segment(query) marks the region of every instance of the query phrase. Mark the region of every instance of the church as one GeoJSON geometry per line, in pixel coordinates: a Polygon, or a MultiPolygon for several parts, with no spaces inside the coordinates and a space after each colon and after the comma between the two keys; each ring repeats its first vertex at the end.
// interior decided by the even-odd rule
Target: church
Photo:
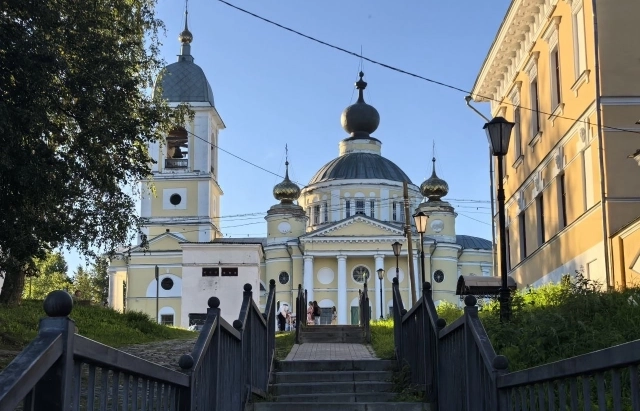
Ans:
{"type": "Polygon", "coordinates": [[[198,324],[205,316],[208,297],[220,297],[223,317],[231,323],[238,316],[244,283],[252,284],[255,303],[263,307],[269,280],[276,280],[276,300],[293,308],[299,283],[308,292],[308,301],[317,301],[322,310],[321,323],[329,323],[333,306],[337,309],[338,324],[355,324],[359,317],[358,294],[366,281],[369,291],[372,318],[388,317],[392,303],[391,284],[397,274],[404,304],[411,302],[410,263],[413,267],[415,287],[420,287],[421,277],[418,235],[411,215],[405,215],[403,185],[407,182],[410,213],[422,211],[429,216],[424,242],[426,280],[432,283],[434,301],[460,303],[455,291],[459,275],[492,276],[492,243],[486,239],[456,234],[456,211],[445,199],[449,185],[437,175],[434,157],[432,176],[418,186],[392,161],[382,156],[382,142],[373,136],[380,122],[379,112],[364,100],[366,85],[362,71],[356,85],[359,100],[342,111],[341,124],[346,134],[338,143],[338,156],[321,167],[304,188],[289,180],[287,159],[284,179],[272,189],[276,203],[266,212],[267,238],[223,238],[219,221],[222,190],[218,180],[218,138],[225,125],[215,106],[212,90],[203,70],[195,63],[190,49],[193,36],[186,26],[179,36],[181,46],[178,61],[169,65],[161,72],[154,89],[172,106],[187,103],[196,115],[185,126],[171,131],[163,143],[150,145],[149,152],[153,159],[151,178],[141,182],[141,216],[145,223],[138,245],[119,252],[110,264],[109,304],[113,309],[143,311],[163,324],[182,327],[198,324]],[[409,259],[405,223],[411,223],[413,254],[409,259]],[[399,257],[395,256],[392,245],[397,242],[403,244],[399,257]],[[381,268],[385,275],[378,279],[381,268]]]}

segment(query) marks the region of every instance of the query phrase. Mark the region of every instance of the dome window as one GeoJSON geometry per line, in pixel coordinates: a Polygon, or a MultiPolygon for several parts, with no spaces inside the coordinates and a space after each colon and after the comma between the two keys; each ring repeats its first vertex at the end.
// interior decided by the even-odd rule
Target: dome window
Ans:
{"type": "Polygon", "coordinates": [[[355,214],[358,215],[365,215],[365,201],[363,200],[356,200],[355,203],[355,214]]]}
{"type": "Polygon", "coordinates": [[[167,277],[165,277],[161,282],[161,287],[165,290],[170,290],[173,288],[174,284],[173,280],[171,278],[167,277]]]}
{"type": "Polygon", "coordinates": [[[188,133],[185,128],[179,127],[171,131],[167,137],[167,156],[165,160],[165,168],[188,168],[188,133]]]}
{"type": "Polygon", "coordinates": [[[289,282],[290,278],[289,274],[286,272],[281,272],[279,275],[279,282],[283,285],[287,284],[289,282]]]}

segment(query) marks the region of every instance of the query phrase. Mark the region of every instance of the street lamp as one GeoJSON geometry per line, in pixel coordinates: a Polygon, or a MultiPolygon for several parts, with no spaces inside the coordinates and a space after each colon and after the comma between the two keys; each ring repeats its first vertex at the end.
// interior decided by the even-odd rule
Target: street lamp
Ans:
{"type": "Polygon", "coordinates": [[[382,284],[384,276],[384,271],[386,271],[382,268],[378,268],[377,272],[380,283],[380,305],[381,307],[380,320],[384,320],[383,313],[384,312],[383,305],[383,299],[382,284]]]}
{"type": "Polygon", "coordinates": [[[420,211],[413,215],[413,217],[415,222],[416,228],[420,236],[420,242],[421,250],[420,254],[421,258],[421,268],[422,282],[422,286],[424,286],[425,280],[425,268],[424,245],[424,234],[426,231],[428,219],[428,215],[422,211],[420,211]]]}
{"type": "Polygon", "coordinates": [[[396,242],[392,244],[393,252],[396,258],[396,277],[399,283],[399,258],[402,246],[401,242],[396,241],[396,242]]]}
{"type": "Polygon", "coordinates": [[[500,321],[508,321],[510,317],[510,293],[508,287],[508,280],[506,254],[505,229],[506,225],[505,208],[505,199],[503,179],[504,174],[503,165],[503,157],[507,154],[511,132],[515,124],[502,117],[496,117],[484,125],[485,130],[491,147],[493,156],[498,158],[497,164],[498,172],[497,181],[498,179],[497,197],[499,225],[498,223],[499,235],[500,264],[501,284],[499,300],[500,304],[500,321]]]}

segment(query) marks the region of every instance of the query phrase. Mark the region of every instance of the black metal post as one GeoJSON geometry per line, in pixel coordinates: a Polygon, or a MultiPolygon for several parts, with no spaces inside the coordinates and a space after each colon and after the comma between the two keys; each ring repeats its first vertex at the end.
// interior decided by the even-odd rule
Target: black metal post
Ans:
{"type": "Polygon", "coordinates": [[[160,322],[159,313],[159,269],[157,265],[155,267],[156,291],[156,321],[159,325],[160,322]]]}
{"type": "MultiPolygon", "coordinates": [[[[420,255],[421,259],[421,270],[422,280],[421,284],[424,285],[426,280],[425,279],[425,266],[424,245],[424,234],[419,232],[420,236],[420,241],[421,251],[420,255]]],[[[424,288],[422,292],[424,296],[424,288]]]]}
{"type": "Polygon", "coordinates": [[[500,271],[501,277],[501,285],[499,298],[500,308],[500,321],[509,321],[511,309],[510,293],[508,286],[507,260],[506,253],[506,238],[505,198],[503,179],[503,156],[497,156],[498,164],[498,185],[497,192],[498,214],[499,222],[498,226],[499,232],[500,271]]]}
{"type": "Polygon", "coordinates": [[[382,283],[383,279],[381,278],[379,279],[380,283],[380,303],[381,309],[380,320],[381,320],[385,319],[384,318],[383,314],[384,312],[383,306],[384,308],[383,301],[383,294],[382,289],[383,285],[382,283]]]}
{"type": "Polygon", "coordinates": [[[398,280],[398,284],[399,282],[399,255],[397,255],[396,258],[396,277],[398,280]]]}

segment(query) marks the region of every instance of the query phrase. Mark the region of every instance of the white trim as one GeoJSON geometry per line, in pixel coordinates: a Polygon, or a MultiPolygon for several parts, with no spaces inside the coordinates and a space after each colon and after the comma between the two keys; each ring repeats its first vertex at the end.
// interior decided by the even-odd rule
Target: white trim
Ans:
{"type": "Polygon", "coordinates": [[[551,21],[547,28],[542,37],[544,41],[548,43],[550,51],[554,50],[558,44],[558,39],[559,25],[561,20],[561,16],[555,16],[551,18],[551,21]]]}
{"type": "Polygon", "coordinates": [[[636,105],[640,105],[640,96],[602,96],[600,100],[601,105],[606,105],[625,106],[629,105],[633,106],[636,105]]]}

